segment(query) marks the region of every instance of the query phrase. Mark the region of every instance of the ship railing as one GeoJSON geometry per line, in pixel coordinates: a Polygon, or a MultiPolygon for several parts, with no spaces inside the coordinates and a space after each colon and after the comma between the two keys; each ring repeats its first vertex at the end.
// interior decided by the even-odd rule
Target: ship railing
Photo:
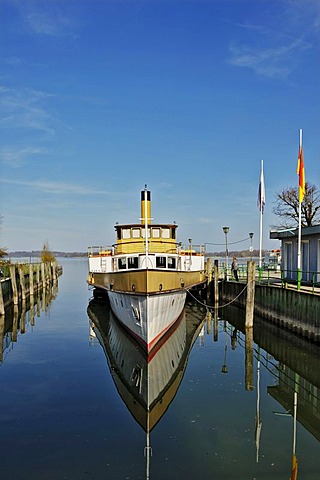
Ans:
{"type": "MultiPolygon", "coordinates": [[[[148,252],[151,253],[176,254],[191,255],[205,255],[205,245],[191,245],[183,246],[181,242],[172,243],[172,242],[160,239],[154,240],[149,239],[148,244],[148,252]]],[[[137,241],[131,241],[127,243],[115,244],[112,246],[115,254],[145,253],[146,247],[145,242],[137,241]]]]}
{"type": "MultiPolygon", "coordinates": [[[[190,255],[195,256],[197,255],[205,255],[205,245],[199,245],[195,244],[184,245],[180,242],[172,243],[159,239],[155,241],[149,240],[148,245],[148,251],[151,253],[177,254],[190,255]]],[[[88,247],[88,257],[103,256],[109,256],[115,254],[122,254],[141,253],[145,252],[145,243],[140,241],[131,241],[130,243],[114,244],[111,246],[105,246],[97,245],[88,247]]]]}
{"type": "Polygon", "coordinates": [[[182,245],[181,241],[178,245],[178,253],[181,253],[187,255],[205,255],[206,251],[205,245],[201,244],[192,244],[182,245]]]}
{"type": "Polygon", "coordinates": [[[112,254],[113,252],[113,247],[111,246],[91,246],[89,247],[88,248],[88,257],[101,256],[108,256],[112,254]]]}

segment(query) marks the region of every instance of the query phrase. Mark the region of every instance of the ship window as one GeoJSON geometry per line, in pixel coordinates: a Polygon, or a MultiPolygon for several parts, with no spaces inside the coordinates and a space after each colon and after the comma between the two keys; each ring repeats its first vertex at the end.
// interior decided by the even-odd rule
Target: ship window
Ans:
{"type": "Polygon", "coordinates": [[[176,229],[174,228],[172,228],[172,238],[175,239],[176,237],[176,229]]]}
{"type": "Polygon", "coordinates": [[[152,231],[152,237],[155,238],[160,238],[160,229],[158,228],[153,228],[152,231]]]}
{"type": "MultiPolygon", "coordinates": [[[[142,237],[145,238],[145,228],[142,228],[142,232],[140,233],[142,233],[142,237]]],[[[148,238],[150,238],[150,228],[148,228],[148,238]]]]}
{"type": "Polygon", "coordinates": [[[129,257],[128,260],[128,269],[138,268],[138,257],[129,257]]]}
{"type": "Polygon", "coordinates": [[[130,237],[130,229],[122,229],[122,238],[125,239],[129,239],[130,237]]]}
{"type": "Polygon", "coordinates": [[[132,231],[132,238],[140,238],[140,228],[133,228],[132,231]]]}
{"type": "Polygon", "coordinates": [[[158,256],[156,258],[156,267],[159,268],[166,268],[166,257],[158,256]]]}
{"type": "Polygon", "coordinates": [[[124,257],[120,258],[118,260],[118,269],[126,269],[126,258],[124,257]]]}
{"type": "Polygon", "coordinates": [[[162,238],[170,238],[170,229],[168,228],[163,228],[162,231],[162,238]]]}
{"type": "Polygon", "coordinates": [[[176,267],[176,259],[173,257],[168,257],[168,268],[175,269],[176,267]]]}

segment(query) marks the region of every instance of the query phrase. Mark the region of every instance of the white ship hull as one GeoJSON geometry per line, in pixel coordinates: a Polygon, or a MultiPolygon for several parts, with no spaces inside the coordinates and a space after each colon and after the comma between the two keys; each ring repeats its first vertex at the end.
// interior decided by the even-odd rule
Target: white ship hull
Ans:
{"type": "Polygon", "coordinates": [[[118,319],[133,335],[143,346],[147,352],[150,352],[159,339],[167,332],[178,318],[182,311],[186,300],[186,291],[182,290],[171,292],[158,293],[153,295],[131,294],[109,290],[108,293],[111,308],[118,319]]]}

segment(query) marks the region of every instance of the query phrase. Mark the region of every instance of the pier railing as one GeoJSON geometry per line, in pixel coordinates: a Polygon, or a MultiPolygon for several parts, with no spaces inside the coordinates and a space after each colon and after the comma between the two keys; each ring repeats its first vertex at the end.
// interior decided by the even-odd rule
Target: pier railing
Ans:
{"type": "MultiPolygon", "coordinates": [[[[293,289],[291,288],[298,289],[298,270],[288,270],[262,269],[256,264],[256,279],[257,283],[272,286],[278,286],[282,288],[293,289]]],[[[320,294],[320,272],[302,270],[302,279],[300,289],[315,294],[320,294]]],[[[226,263],[219,264],[219,279],[224,280],[235,281],[235,278],[231,270],[230,264],[226,269],[226,263]]],[[[243,265],[239,265],[238,272],[239,281],[247,282],[247,264],[243,265]]]]}

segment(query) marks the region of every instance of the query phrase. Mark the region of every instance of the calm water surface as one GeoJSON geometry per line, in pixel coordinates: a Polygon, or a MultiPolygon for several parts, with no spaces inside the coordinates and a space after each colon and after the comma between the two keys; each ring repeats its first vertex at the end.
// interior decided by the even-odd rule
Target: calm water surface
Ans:
{"type": "Polygon", "coordinates": [[[222,479],[290,479],[294,450],[298,464],[298,478],[302,480],[320,480],[320,348],[264,324],[262,320],[255,319],[253,344],[242,328],[241,314],[231,308],[221,309],[219,320],[207,319],[205,310],[199,304],[188,304],[176,330],[148,364],[140,350],[124,333],[105,306],[90,301],[91,294],[86,285],[87,264],[85,259],[61,259],[64,270],[52,300],[48,292],[28,311],[5,320],[0,371],[1,478],[16,480],[58,479],[95,480],[110,479],[222,479]],[[144,378],[147,370],[153,376],[150,386],[154,400],[151,413],[148,417],[143,407],[144,378]],[[179,354],[173,361],[170,351],[179,354]]]}

